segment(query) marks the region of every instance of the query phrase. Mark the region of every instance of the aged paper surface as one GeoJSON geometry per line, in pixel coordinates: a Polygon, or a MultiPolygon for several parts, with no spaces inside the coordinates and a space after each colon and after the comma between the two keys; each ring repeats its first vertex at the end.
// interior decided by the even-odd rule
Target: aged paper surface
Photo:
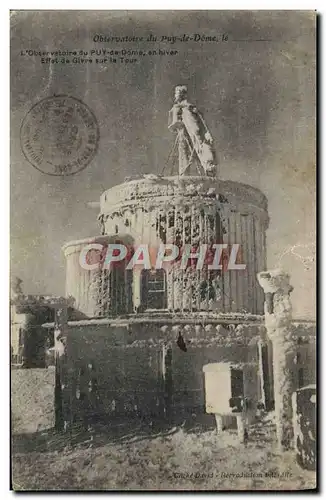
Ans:
{"type": "Polygon", "coordinates": [[[315,247],[315,69],[316,13],[303,11],[11,11],[11,293],[12,489],[19,490],[298,490],[316,488],[315,247]]]}

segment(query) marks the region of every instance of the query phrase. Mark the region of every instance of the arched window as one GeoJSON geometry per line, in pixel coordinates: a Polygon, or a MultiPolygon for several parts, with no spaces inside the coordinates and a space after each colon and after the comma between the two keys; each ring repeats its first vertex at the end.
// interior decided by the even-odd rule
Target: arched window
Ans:
{"type": "Polygon", "coordinates": [[[141,304],[143,309],[164,309],[167,307],[166,290],[166,282],[165,271],[162,269],[154,270],[149,270],[143,269],[141,275],[141,304]]]}

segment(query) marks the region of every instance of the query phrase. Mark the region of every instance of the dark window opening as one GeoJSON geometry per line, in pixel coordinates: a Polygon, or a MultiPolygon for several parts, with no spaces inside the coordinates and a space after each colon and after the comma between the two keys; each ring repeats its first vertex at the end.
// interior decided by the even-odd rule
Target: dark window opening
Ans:
{"type": "Polygon", "coordinates": [[[113,314],[121,314],[126,312],[126,276],[124,267],[114,266],[110,273],[110,283],[109,287],[110,291],[109,297],[110,303],[108,309],[110,308],[113,314]]]}
{"type": "Polygon", "coordinates": [[[192,226],[191,222],[192,222],[191,216],[186,216],[184,220],[184,229],[185,239],[184,243],[186,244],[190,244],[191,242],[191,238],[192,226]]]}
{"type": "Polygon", "coordinates": [[[163,243],[166,243],[166,226],[167,222],[166,217],[165,215],[160,215],[158,220],[156,222],[156,230],[160,238],[163,243]]]}
{"type": "Polygon", "coordinates": [[[163,269],[155,270],[147,270],[143,269],[141,276],[141,304],[144,309],[164,309],[167,307],[166,294],[166,281],[165,272],[163,269]]]}

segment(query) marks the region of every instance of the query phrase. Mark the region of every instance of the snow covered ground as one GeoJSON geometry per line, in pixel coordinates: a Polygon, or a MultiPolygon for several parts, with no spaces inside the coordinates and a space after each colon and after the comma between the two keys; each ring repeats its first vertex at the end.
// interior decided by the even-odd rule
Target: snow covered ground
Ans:
{"type": "Polygon", "coordinates": [[[105,426],[99,426],[90,433],[76,426],[70,434],[56,434],[53,430],[53,393],[54,369],[42,370],[13,370],[12,375],[12,481],[14,490],[237,490],[256,489],[293,490],[315,488],[315,476],[313,472],[303,470],[296,464],[293,453],[279,455],[276,449],[275,429],[270,416],[251,427],[247,445],[238,443],[236,431],[224,431],[221,435],[217,435],[211,420],[194,418],[177,427],[139,422],[112,422],[105,426]]]}

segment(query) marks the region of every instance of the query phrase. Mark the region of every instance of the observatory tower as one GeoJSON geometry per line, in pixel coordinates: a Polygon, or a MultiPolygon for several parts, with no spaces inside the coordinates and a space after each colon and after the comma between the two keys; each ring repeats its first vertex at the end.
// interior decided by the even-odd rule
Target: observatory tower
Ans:
{"type": "Polygon", "coordinates": [[[266,196],[251,186],[219,178],[217,157],[209,128],[201,112],[188,101],[186,86],[178,86],[175,90],[175,99],[169,115],[169,129],[176,136],[167,164],[161,174],[147,174],[109,188],[100,197],[98,221],[101,229],[99,236],[67,243],[64,247],[67,265],[66,294],[75,299],[75,316],[67,324],[67,343],[71,357],[66,359],[65,370],[73,358],[79,360],[70,369],[76,372],[76,384],[85,387],[83,403],[76,399],[74,404],[82,412],[87,400],[93,412],[117,414],[139,411],[160,414],[204,411],[203,366],[208,363],[232,363],[230,374],[230,395],[251,398],[253,411],[260,398],[267,402],[271,385],[260,342],[263,318],[264,296],[256,278],[257,273],[266,269],[266,231],[269,221],[266,196]],[[140,245],[148,245],[152,251],[164,244],[174,244],[182,251],[187,245],[196,250],[199,245],[224,245],[221,269],[198,269],[193,264],[183,269],[178,260],[171,266],[160,269],[139,266],[129,269],[126,260],[108,269],[102,263],[94,269],[85,269],[80,263],[80,256],[86,245],[100,244],[103,249],[115,242],[124,243],[132,252],[140,245]],[[224,264],[230,257],[230,249],[238,244],[237,262],[243,264],[241,269],[229,269],[224,264]],[[96,384],[97,398],[88,389],[96,384]]]}

